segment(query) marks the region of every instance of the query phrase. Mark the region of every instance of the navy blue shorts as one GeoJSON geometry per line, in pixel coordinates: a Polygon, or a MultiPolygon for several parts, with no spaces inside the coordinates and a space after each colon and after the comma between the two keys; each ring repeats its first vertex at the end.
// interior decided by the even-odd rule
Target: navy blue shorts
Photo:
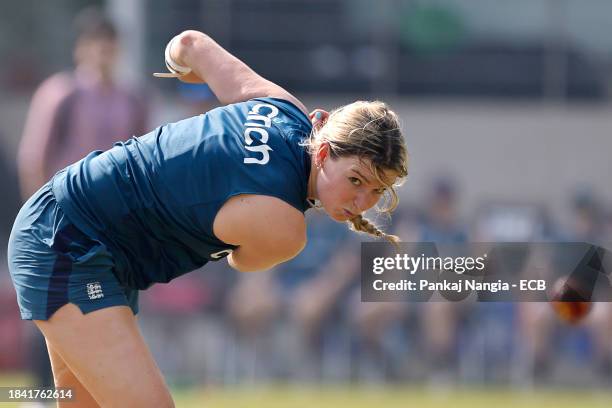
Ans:
{"type": "Polygon", "coordinates": [[[77,305],[83,313],[118,305],[130,306],[135,315],[138,310],[138,290],[123,287],[112,272],[115,265],[112,255],[103,243],[88,236],[82,232],[70,222],[57,203],[48,183],[26,202],[18,214],[9,239],[8,256],[9,269],[16,292],[22,320],[47,320],[61,307],[69,302],[77,305]]]}

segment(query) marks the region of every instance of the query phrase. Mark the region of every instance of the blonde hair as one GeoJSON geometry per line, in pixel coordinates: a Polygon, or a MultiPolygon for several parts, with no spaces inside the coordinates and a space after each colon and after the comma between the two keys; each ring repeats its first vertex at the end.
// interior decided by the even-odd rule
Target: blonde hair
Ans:
{"type": "MultiPolygon", "coordinates": [[[[331,112],[327,122],[318,130],[313,130],[307,145],[311,154],[315,154],[323,143],[328,143],[331,158],[355,156],[367,164],[378,182],[387,187],[386,192],[386,204],[385,208],[376,207],[378,212],[389,214],[397,207],[399,200],[395,187],[401,185],[407,175],[408,153],[397,115],[384,103],[380,101],[358,101],[339,108],[331,112]],[[397,181],[390,183],[382,177],[389,171],[397,173],[397,181]]],[[[399,240],[397,236],[384,233],[373,223],[359,214],[347,222],[352,230],[383,238],[396,244],[399,240]]]]}

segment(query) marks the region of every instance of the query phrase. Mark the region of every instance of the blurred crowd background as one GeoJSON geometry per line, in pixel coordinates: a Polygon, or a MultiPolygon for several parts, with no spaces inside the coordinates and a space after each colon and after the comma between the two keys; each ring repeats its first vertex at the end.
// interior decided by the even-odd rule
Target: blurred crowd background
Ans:
{"type": "MultiPolygon", "coordinates": [[[[391,219],[380,217],[378,221],[406,241],[462,242],[471,241],[612,241],[612,133],[612,2],[601,0],[193,0],[174,2],[155,0],[59,0],[51,2],[25,0],[3,4],[0,25],[0,164],[3,186],[0,204],[0,256],[3,260],[10,227],[21,203],[56,171],[94,149],[100,149],[168,122],[204,112],[218,105],[209,88],[153,78],[150,73],[162,70],[165,43],[185,28],[202,29],[260,73],[290,90],[311,107],[331,108],[360,99],[387,100],[402,118],[411,158],[408,181],[401,190],[401,204],[391,219]]],[[[543,385],[606,388],[612,384],[612,307],[598,303],[584,324],[570,327],[560,322],[545,303],[361,303],[359,283],[360,242],[366,240],[311,209],[308,246],[298,258],[271,271],[254,274],[236,274],[221,261],[141,294],[140,324],[159,364],[171,384],[336,383],[411,383],[431,385],[500,385],[521,388],[543,385]]],[[[27,372],[40,384],[49,383],[43,342],[31,323],[20,321],[5,260],[0,265],[0,373],[27,372]]]]}

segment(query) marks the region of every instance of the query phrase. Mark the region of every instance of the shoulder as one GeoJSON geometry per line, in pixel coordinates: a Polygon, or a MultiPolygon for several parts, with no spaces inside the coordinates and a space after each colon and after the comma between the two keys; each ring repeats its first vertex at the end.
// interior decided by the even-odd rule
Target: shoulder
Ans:
{"type": "Polygon", "coordinates": [[[270,251],[297,252],[302,249],[306,242],[306,222],[303,213],[279,198],[262,195],[241,194],[230,198],[222,207],[216,215],[213,225],[213,230],[216,236],[224,242],[235,245],[243,245],[256,244],[262,248],[270,251]]]}
{"type": "Polygon", "coordinates": [[[46,79],[41,83],[37,89],[36,94],[52,94],[65,95],[70,93],[75,90],[76,84],[74,79],[74,75],[68,72],[60,72],[53,75],[46,79]]]}
{"type": "Polygon", "coordinates": [[[309,133],[312,128],[312,124],[307,114],[303,111],[301,107],[296,104],[295,100],[276,97],[263,97],[250,100],[249,103],[254,104],[250,109],[249,114],[260,114],[263,112],[266,116],[273,118],[284,119],[285,122],[290,122],[301,127],[309,133]]]}
{"type": "Polygon", "coordinates": [[[43,81],[36,90],[33,96],[33,101],[49,106],[55,106],[65,100],[74,93],[76,87],[73,75],[67,72],[61,72],[56,74],[55,74],[43,81]]]}

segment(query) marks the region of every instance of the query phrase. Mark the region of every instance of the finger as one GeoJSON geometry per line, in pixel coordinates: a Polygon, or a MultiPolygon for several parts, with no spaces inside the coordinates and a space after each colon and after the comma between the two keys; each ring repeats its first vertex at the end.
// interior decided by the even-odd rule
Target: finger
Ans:
{"type": "Polygon", "coordinates": [[[316,130],[320,129],[326,122],[329,116],[328,112],[322,109],[316,109],[312,112],[311,112],[309,116],[313,126],[316,130]]]}
{"type": "Polygon", "coordinates": [[[321,119],[324,112],[326,112],[322,109],[318,109],[318,108],[314,110],[309,114],[310,119],[313,120],[316,118],[317,119],[321,119]]]}

